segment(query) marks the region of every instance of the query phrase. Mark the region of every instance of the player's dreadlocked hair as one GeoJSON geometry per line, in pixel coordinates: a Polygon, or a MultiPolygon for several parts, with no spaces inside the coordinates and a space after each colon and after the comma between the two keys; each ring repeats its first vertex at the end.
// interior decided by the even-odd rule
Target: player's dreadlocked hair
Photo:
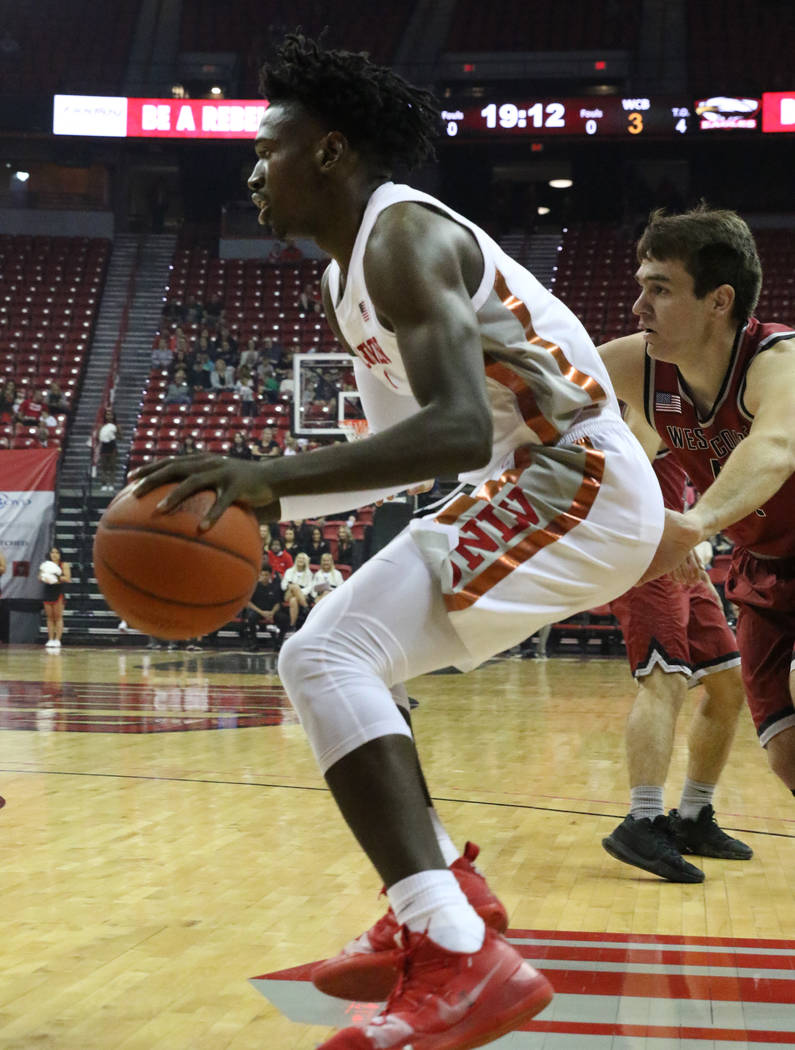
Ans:
{"type": "Polygon", "coordinates": [[[329,130],[341,131],[355,148],[391,170],[397,162],[410,168],[434,156],[434,141],[440,130],[439,108],[431,93],[413,86],[388,68],[372,63],[366,54],[327,49],[297,32],[286,35],[273,60],[263,65],[260,76],[260,91],[271,102],[298,102],[317,118],[329,124],[329,130]]]}

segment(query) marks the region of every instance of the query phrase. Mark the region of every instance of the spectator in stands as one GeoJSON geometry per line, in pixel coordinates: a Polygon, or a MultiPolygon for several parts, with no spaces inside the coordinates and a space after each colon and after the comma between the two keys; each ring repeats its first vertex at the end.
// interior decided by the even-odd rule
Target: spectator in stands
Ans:
{"type": "Polygon", "coordinates": [[[256,373],[257,367],[260,361],[260,351],[254,338],[250,338],[247,343],[245,349],[241,352],[239,362],[239,367],[246,367],[251,371],[252,375],[256,373]]]}
{"type": "Polygon", "coordinates": [[[166,404],[190,404],[192,400],[192,391],[187,382],[186,370],[180,369],[175,373],[173,381],[169,385],[166,397],[166,404]]]}
{"type": "Polygon", "coordinates": [[[176,455],[190,455],[202,451],[192,434],[186,434],[183,438],[178,451],[176,455]]]}
{"type": "Polygon", "coordinates": [[[272,428],[267,426],[262,429],[259,439],[252,448],[252,454],[255,459],[270,458],[279,456],[283,453],[281,447],[274,436],[272,428]]]}
{"type": "Polygon", "coordinates": [[[44,421],[41,421],[36,428],[33,438],[33,447],[38,448],[48,448],[59,447],[59,442],[55,439],[47,425],[44,421]]]}
{"type": "Polygon", "coordinates": [[[321,556],[320,567],[314,574],[312,592],[314,599],[318,600],[343,583],[343,576],[335,566],[331,553],[325,553],[321,556]]]}
{"type": "Polygon", "coordinates": [[[355,545],[350,527],[346,524],[343,524],[338,527],[337,534],[337,544],[336,563],[349,566],[353,569],[355,552],[355,545]]]}
{"type": "Polygon", "coordinates": [[[293,566],[293,561],[292,556],[283,550],[281,540],[278,536],[272,536],[268,549],[268,560],[274,573],[277,573],[283,580],[288,569],[293,566]]]}
{"type": "Polygon", "coordinates": [[[294,562],[301,549],[297,540],[295,528],[291,525],[285,525],[283,533],[283,550],[290,554],[294,562]]]}
{"type": "Polygon", "coordinates": [[[55,381],[51,381],[45,393],[45,405],[50,415],[54,416],[68,412],[68,405],[59,384],[55,381]]]}
{"type": "Polygon", "coordinates": [[[168,367],[168,374],[171,379],[176,375],[177,371],[181,370],[185,372],[186,377],[191,374],[193,363],[192,355],[184,348],[180,348],[172,354],[168,367]]]}
{"type": "Polygon", "coordinates": [[[299,340],[295,339],[290,346],[285,349],[284,356],[283,366],[287,368],[292,372],[293,362],[294,356],[303,353],[303,348],[299,340]]]}
{"type": "Polygon", "coordinates": [[[30,395],[21,402],[17,410],[17,417],[20,422],[27,425],[36,425],[41,421],[47,417],[44,392],[41,390],[35,390],[30,395]]]}
{"type": "Polygon", "coordinates": [[[270,543],[273,536],[278,534],[278,524],[274,530],[272,523],[262,522],[259,525],[259,530],[263,551],[263,561],[267,560],[268,552],[270,547],[270,543]]]}
{"type": "Polygon", "coordinates": [[[214,348],[207,328],[204,328],[199,335],[193,342],[193,352],[197,355],[201,352],[206,353],[210,358],[211,352],[214,348]]]}
{"type": "Polygon", "coordinates": [[[298,454],[301,450],[296,439],[293,435],[287,434],[284,439],[283,455],[290,456],[298,454]]]}
{"type": "Polygon", "coordinates": [[[207,351],[197,351],[190,374],[190,383],[194,389],[209,390],[211,387],[211,376],[214,365],[210,360],[207,351]]]}
{"type": "Polygon", "coordinates": [[[216,298],[208,301],[204,307],[205,320],[218,319],[223,312],[223,304],[222,300],[216,298]]]}
{"type": "Polygon", "coordinates": [[[237,342],[232,340],[228,332],[226,331],[219,337],[216,353],[216,357],[221,357],[228,365],[233,366],[237,360],[237,342]]]}
{"type": "Polygon", "coordinates": [[[214,368],[211,374],[211,388],[215,390],[229,389],[230,391],[234,386],[234,369],[222,357],[218,357],[215,362],[214,368]]]}
{"type": "Polygon", "coordinates": [[[15,423],[17,419],[16,406],[18,399],[16,384],[13,380],[6,380],[0,392],[0,423],[15,423]]]}
{"type": "Polygon", "coordinates": [[[102,491],[113,491],[115,481],[117,462],[117,451],[118,425],[113,408],[108,406],[105,410],[103,423],[98,432],[99,449],[97,462],[99,479],[102,491]]]}
{"type": "Polygon", "coordinates": [[[285,373],[279,383],[279,398],[285,400],[292,399],[294,392],[294,380],[292,374],[288,373],[285,373]]]}
{"type": "Polygon", "coordinates": [[[169,347],[173,354],[180,349],[188,350],[188,340],[185,332],[181,325],[177,325],[169,337],[169,347]]]}
{"type": "Polygon", "coordinates": [[[170,363],[172,353],[166,337],[162,335],[156,338],[152,353],[151,363],[153,367],[158,368],[168,367],[170,363]]]}
{"type": "Polygon", "coordinates": [[[300,550],[306,552],[311,541],[312,526],[302,519],[298,519],[291,522],[295,532],[296,541],[300,550]]]}
{"type": "Polygon", "coordinates": [[[263,341],[263,357],[275,367],[280,367],[283,361],[284,353],[284,349],[279,340],[271,337],[265,337],[263,341]]]}
{"type": "Polygon", "coordinates": [[[196,324],[202,321],[204,312],[204,308],[202,304],[198,302],[194,295],[190,295],[185,305],[185,321],[190,324],[196,324]]]}
{"type": "Polygon", "coordinates": [[[269,404],[275,404],[279,399],[280,384],[281,380],[274,366],[266,362],[261,361],[257,369],[257,376],[259,380],[262,396],[266,399],[269,404]]]}
{"type": "Polygon", "coordinates": [[[243,460],[251,460],[253,457],[250,449],[242,432],[238,431],[233,436],[232,443],[227,454],[230,457],[243,460]]]}
{"type": "Polygon", "coordinates": [[[330,554],[330,546],[323,536],[323,530],[316,525],[311,527],[311,537],[308,547],[304,548],[308,554],[311,563],[315,565],[320,564],[322,555],[326,554],[330,554]]]}
{"type": "Polygon", "coordinates": [[[307,554],[300,552],[297,556],[295,565],[286,570],[282,577],[282,587],[288,608],[290,629],[295,630],[304,621],[310,610],[313,603],[312,591],[314,578],[307,554]]]}
{"type": "Polygon", "coordinates": [[[241,399],[241,415],[245,417],[250,417],[256,414],[255,382],[247,365],[240,365],[237,371],[237,376],[234,389],[241,399]]]}
{"type": "Polygon", "coordinates": [[[299,309],[303,312],[308,314],[313,313],[319,313],[322,309],[319,295],[311,282],[307,282],[304,286],[299,296],[298,301],[299,309]]]}
{"type": "Polygon", "coordinates": [[[248,650],[257,651],[257,629],[260,624],[273,625],[282,629],[287,625],[288,620],[282,602],[282,591],[280,579],[274,576],[270,565],[266,562],[261,569],[259,579],[251,598],[241,614],[240,634],[248,650]]]}

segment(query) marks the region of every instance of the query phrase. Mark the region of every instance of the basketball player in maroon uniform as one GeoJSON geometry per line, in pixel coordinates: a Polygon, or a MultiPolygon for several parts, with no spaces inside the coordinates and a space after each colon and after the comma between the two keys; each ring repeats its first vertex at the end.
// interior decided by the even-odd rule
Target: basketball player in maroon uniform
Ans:
{"type": "Polygon", "coordinates": [[[795,633],[795,325],[763,323],[752,316],[763,276],[753,237],[746,223],[733,212],[701,207],[680,216],[654,212],[638,244],[640,294],[633,307],[641,332],[608,343],[600,349],[618,394],[669,447],[702,496],[688,513],[667,510],[663,539],[643,581],[681,566],[694,546],[720,531],[736,544],[725,594],[739,608],[737,635],[745,689],[758,734],[772,769],[795,795],[795,712],[791,674],[795,633]]]}
{"type": "MultiPolygon", "coordinates": [[[[623,633],[630,666],[638,688],[626,728],[626,746],[631,802],[630,814],[602,842],[606,851],[619,860],[675,882],[702,882],[705,874],[681,855],[685,853],[724,859],[747,860],[753,856],[750,847],[726,834],[717,824],[712,804],[715,787],[727,760],[745,697],[739,670],[740,659],[735,640],[715,591],[706,574],[690,585],[665,575],[633,588],[609,604],[623,633]],[[690,686],[703,685],[705,691],[694,711],[688,735],[688,764],[679,807],[666,816],[663,805],[663,790],[672,755],[676,722],[690,686]]],[[[666,507],[677,510],[683,509],[686,475],[668,449],[659,449],[657,434],[652,434],[649,450],[666,507]]],[[[624,417],[633,426],[631,411],[624,417]]]]}

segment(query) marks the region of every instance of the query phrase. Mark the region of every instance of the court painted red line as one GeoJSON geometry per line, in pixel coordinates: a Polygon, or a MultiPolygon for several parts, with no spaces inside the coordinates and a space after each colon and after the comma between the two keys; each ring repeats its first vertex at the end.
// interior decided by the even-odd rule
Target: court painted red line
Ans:
{"type": "MultiPolygon", "coordinates": [[[[762,1002],[792,1004],[795,997],[795,981],[713,976],[705,977],[671,974],[604,973],[594,970],[568,971],[564,969],[552,969],[545,971],[542,965],[538,967],[552,983],[557,993],[564,994],[642,997],[660,999],[675,999],[738,1002],[762,1002]]],[[[310,981],[315,962],[259,976],[253,979],[264,979],[294,981],[310,981]]],[[[521,954],[526,957],[535,957],[523,945],[521,954]]]]}
{"type": "Polygon", "coordinates": [[[744,1030],[688,1027],[554,1022],[537,1020],[526,1023],[518,1030],[525,1031],[573,1034],[587,1036],[623,1036],[639,1038],[684,1039],[712,1041],[764,1043],[795,1045],[795,1034],[780,1031],[744,1030]]]}
{"type": "Polygon", "coordinates": [[[587,946],[569,946],[520,944],[514,946],[524,952],[529,951],[535,959],[573,960],[594,962],[635,963],[650,965],[656,964],[674,966],[711,966],[715,967],[787,970],[791,969],[795,981],[795,955],[742,954],[667,949],[650,944],[648,948],[603,948],[587,946]]]}
{"type": "Polygon", "coordinates": [[[583,942],[589,941],[630,942],[636,944],[662,945],[666,944],[683,945],[689,944],[756,948],[795,949],[795,940],[713,937],[702,937],[679,935],[663,935],[603,932],[555,931],[531,929],[516,929],[512,928],[507,931],[507,938],[522,938],[548,940],[559,940],[583,942]]]}
{"type": "MultiPolygon", "coordinates": [[[[671,974],[650,974],[626,972],[603,972],[586,970],[544,969],[542,962],[537,968],[547,976],[558,993],[663,999],[693,999],[731,1002],[792,1004],[795,993],[795,981],[775,979],[671,974]]],[[[531,960],[536,958],[531,946],[520,946],[520,954],[531,960]]]]}

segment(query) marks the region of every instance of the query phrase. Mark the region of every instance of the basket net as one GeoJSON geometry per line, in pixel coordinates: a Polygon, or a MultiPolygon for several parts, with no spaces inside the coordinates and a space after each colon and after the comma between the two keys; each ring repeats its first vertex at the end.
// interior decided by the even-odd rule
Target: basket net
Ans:
{"type": "Polygon", "coordinates": [[[347,441],[354,441],[359,440],[368,435],[369,429],[366,419],[345,419],[339,421],[339,425],[344,429],[347,441]]]}

